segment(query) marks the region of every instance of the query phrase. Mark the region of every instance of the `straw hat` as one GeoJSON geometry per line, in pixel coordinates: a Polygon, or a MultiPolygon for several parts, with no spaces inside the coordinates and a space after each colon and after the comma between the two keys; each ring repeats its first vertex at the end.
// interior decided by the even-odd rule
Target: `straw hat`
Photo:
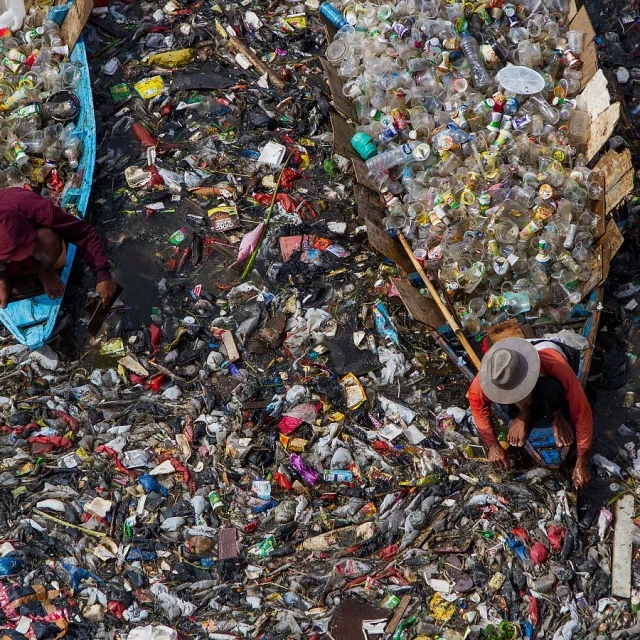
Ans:
{"type": "Polygon", "coordinates": [[[480,385],[484,393],[490,400],[502,404],[512,404],[520,401],[532,392],[537,382],[540,371],[540,362],[539,355],[535,347],[526,340],[521,338],[505,338],[493,346],[485,355],[481,364],[480,375],[480,385]]]}

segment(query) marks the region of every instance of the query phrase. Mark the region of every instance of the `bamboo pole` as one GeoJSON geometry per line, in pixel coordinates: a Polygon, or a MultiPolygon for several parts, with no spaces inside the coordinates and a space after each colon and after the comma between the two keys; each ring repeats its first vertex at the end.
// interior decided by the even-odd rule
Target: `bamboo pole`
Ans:
{"type": "Polygon", "coordinates": [[[431,296],[435,301],[448,324],[453,331],[464,348],[470,360],[479,371],[481,364],[480,360],[468,341],[463,331],[458,324],[456,320],[449,310],[446,304],[442,301],[438,292],[421,265],[414,256],[412,251],[406,239],[400,231],[398,237],[406,252],[412,262],[414,267],[423,280],[431,296]]]}
{"type": "Polygon", "coordinates": [[[243,54],[251,63],[256,70],[263,75],[267,74],[270,82],[277,88],[280,90],[284,90],[286,86],[285,82],[266,64],[244,43],[238,38],[234,36],[229,38],[229,41],[232,47],[237,51],[243,54]]]}

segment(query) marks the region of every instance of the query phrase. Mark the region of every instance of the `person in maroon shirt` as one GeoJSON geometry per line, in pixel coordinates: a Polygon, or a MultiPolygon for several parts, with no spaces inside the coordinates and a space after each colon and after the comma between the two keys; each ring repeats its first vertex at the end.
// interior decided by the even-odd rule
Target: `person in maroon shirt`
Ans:
{"type": "Polygon", "coordinates": [[[36,272],[48,296],[53,299],[62,296],[65,288],[60,278],[52,268],[63,252],[63,241],[76,245],[79,254],[87,263],[96,278],[96,289],[105,305],[114,295],[116,287],[111,275],[109,263],[97,231],[85,221],[69,214],[49,200],[27,189],[13,187],[0,190],[0,309],[7,306],[12,286],[12,278],[21,274],[36,272]]]}

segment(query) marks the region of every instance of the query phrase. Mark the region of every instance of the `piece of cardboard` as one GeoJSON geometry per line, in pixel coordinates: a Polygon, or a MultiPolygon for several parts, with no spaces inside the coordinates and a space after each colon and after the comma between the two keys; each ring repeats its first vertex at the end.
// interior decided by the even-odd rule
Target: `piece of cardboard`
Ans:
{"type": "Polygon", "coordinates": [[[605,192],[606,212],[608,213],[618,206],[633,188],[634,184],[634,171],[632,167],[619,181],[607,190],[605,192]]]}
{"type": "Polygon", "coordinates": [[[339,76],[336,68],[325,58],[321,58],[320,61],[325,72],[325,76],[327,80],[335,108],[342,113],[348,118],[355,121],[357,116],[354,104],[351,100],[344,96],[342,79],[339,76]]]}
{"type": "Polygon", "coordinates": [[[437,305],[435,301],[422,295],[406,278],[393,278],[392,281],[403,303],[413,318],[419,322],[434,330],[446,324],[446,321],[437,305]]]}
{"type": "Polygon", "coordinates": [[[616,102],[611,105],[592,122],[590,129],[590,135],[585,153],[586,162],[590,162],[608,140],[612,134],[615,127],[620,117],[620,103],[616,102]]]}
{"type": "Polygon", "coordinates": [[[619,153],[613,149],[604,154],[595,166],[594,170],[601,174],[604,178],[604,184],[605,190],[613,187],[632,167],[631,153],[629,149],[625,149],[619,153]]]}
{"type": "Polygon", "coordinates": [[[390,237],[381,224],[367,218],[366,223],[367,231],[370,245],[375,249],[394,262],[401,268],[408,273],[415,271],[411,261],[398,240],[390,237]]]}
{"type": "Polygon", "coordinates": [[[581,70],[583,74],[581,81],[581,88],[584,88],[594,76],[598,70],[598,64],[597,51],[594,40],[596,34],[587,12],[586,7],[582,7],[571,21],[569,28],[573,30],[583,31],[585,34],[583,51],[579,57],[583,64],[581,70]]]}
{"type": "Polygon", "coordinates": [[[93,7],[93,0],[74,0],[61,26],[61,33],[63,40],[68,46],[71,53],[85,25],[91,14],[93,7]]]}

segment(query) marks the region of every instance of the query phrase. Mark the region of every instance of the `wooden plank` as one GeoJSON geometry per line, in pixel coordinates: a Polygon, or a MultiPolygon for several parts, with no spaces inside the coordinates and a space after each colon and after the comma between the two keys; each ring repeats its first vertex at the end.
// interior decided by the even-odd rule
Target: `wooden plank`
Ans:
{"type": "Polygon", "coordinates": [[[352,160],[357,159],[361,160],[351,145],[350,141],[355,133],[355,126],[337,113],[333,112],[329,115],[333,132],[333,148],[334,152],[352,160]]]}
{"type": "Polygon", "coordinates": [[[627,494],[616,503],[616,519],[614,531],[612,562],[612,597],[630,598],[631,594],[632,549],[633,531],[634,499],[633,495],[627,494]]]}
{"type": "Polygon", "coordinates": [[[224,331],[222,335],[222,341],[227,353],[228,360],[231,362],[235,362],[240,359],[240,355],[234,340],[233,334],[229,331],[224,331]]]}
{"type": "Polygon", "coordinates": [[[596,246],[595,249],[597,255],[597,259],[595,263],[592,267],[592,270],[588,281],[583,284],[581,292],[583,298],[591,293],[597,287],[603,283],[603,250],[601,246],[596,246]]]}
{"type": "Polygon", "coordinates": [[[578,11],[576,2],[575,0],[571,0],[569,7],[569,12],[567,18],[570,22],[574,18],[578,11]]]}
{"type": "Polygon", "coordinates": [[[614,103],[598,116],[594,122],[592,122],[590,129],[590,135],[585,154],[586,161],[590,162],[596,154],[607,141],[612,134],[615,127],[620,117],[620,102],[614,103]]]}
{"type": "Polygon", "coordinates": [[[598,172],[595,171],[591,174],[590,179],[599,182],[603,188],[603,192],[600,199],[592,203],[591,208],[594,214],[598,215],[600,217],[597,225],[593,233],[595,240],[599,239],[605,232],[606,218],[605,204],[604,185],[604,177],[598,172]]]}
{"type": "Polygon", "coordinates": [[[614,209],[631,191],[634,185],[634,169],[630,168],[627,172],[617,183],[605,191],[606,213],[608,213],[614,209]]]}
{"type": "Polygon", "coordinates": [[[385,634],[393,634],[398,626],[404,615],[411,601],[411,596],[407,594],[401,598],[400,602],[396,608],[392,617],[388,622],[384,630],[385,634]]]}
{"type": "Polygon", "coordinates": [[[525,338],[523,330],[516,319],[512,318],[498,324],[487,327],[487,335],[491,341],[492,344],[495,344],[501,340],[506,338],[513,337],[525,338]]]}
{"type": "Polygon", "coordinates": [[[413,265],[398,240],[394,238],[390,238],[388,234],[381,224],[367,218],[366,222],[369,244],[375,249],[394,262],[405,271],[409,273],[414,271],[413,265]]]}
{"type": "Polygon", "coordinates": [[[352,147],[350,142],[355,132],[355,126],[339,114],[332,112],[330,118],[334,140],[333,146],[334,152],[351,160],[357,182],[375,192],[378,191],[369,179],[368,172],[365,164],[352,147]]]}
{"type": "Polygon", "coordinates": [[[628,148],[619,153],[614,150],[610,150],[605,154],[602,157],[595,166],[594,170],[601,174],[604,178],[604,186],[605,190],[613,187],[632,167],[632,163],[630,150],[628,148]]]}
{"type": "Polygon", "coordinates": [[[354,184],[354,196],[358,209],[359,216],[364,220],[371,219],[375,222],[380,223],[385,216],[385,208],[380,199],[380,195],[363,185],[359,184],[354,184]]]}
{"type": "Polygon", "coordinates": [[[424,296],[405,278],[392,278],[392,281],[402,301],[409,312],[414,319],[432,329],[436,329],[446,324],[446,321],[439,309],[437,303],[432,299],[424,296]]]}
{"type": "Polygon", "coordinates": [[[63,40],[68,46],[71,53],[85,25],[91,14],[93,7],[93,0],[74,0],[61,26],[61,33],[63,40]]]}
{"type": "Polygon", "coordinates": [[[351,100],[344,96],[343,89],[343,82],[339,76],[336,68],[325,58],[321,58],[320,61],[325,72],[325,76],[328,82],[333,102],[337,110],[341,112],[348,118],[355,121],[357,116],[354,104],[351,100]]]}
{"type": "Polygon", "coordinates": [[[582,7],[571,21],[569,28],[573,30],[579,30],[585,33],[583,52],[579,56],[583,63],[582,70],[581,88],[584,88],[598,71],[598,63],[597,52],[594,40],[596,34],[587,12],[586,7],[582,7]]]}
{"type": "Polygon", "coordinates": [[[582,91],[577,97],[576,102],[576,108],[582,111],[588,112],[592,121],[610,106],[610,95],[607,86],[607,80],[603,72],[599,69],[582,91]]]}
{"type": "Polygon", "coordinates": [[[605,281],[608,276],[611,261],[623,243],[624,239],[614,220],[610,219],[607,223],[605,232],[598,242],[598,247],[602,248],[602,274],[601,281],[605,281]]]}
{"type": "Polygon", "coordinates": [[[593,298],[596,305],[583,331],[583,335],[588,339],[588,347],[583,353],[580,363],[578,373],[578,378],[583,387],[586,387],[591,364],[595,350],[595,343],[602,311],[601,306],[603,298],[603,287],[601,286],[593,293],[593,298]]]}
{"type": "Polygon", "coordinates": [[[326,33],[327,43],[331,43],[334,39],[337,34],[338,30],[332,23],[327,20],[320,14],[321,21],[325,28],[326,33]]]}

